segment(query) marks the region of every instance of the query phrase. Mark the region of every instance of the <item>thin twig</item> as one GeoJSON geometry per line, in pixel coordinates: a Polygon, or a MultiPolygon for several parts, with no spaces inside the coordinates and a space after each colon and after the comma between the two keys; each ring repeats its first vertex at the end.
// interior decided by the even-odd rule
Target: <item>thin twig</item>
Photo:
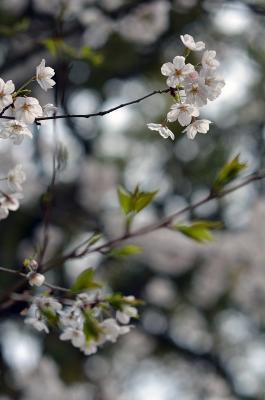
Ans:
{"type": "MultiPolygon", "coordinates": [[[[26,279],[27,278],[27,274],[21,272],[15,269],[8,268],[4,267],[0,267],[0,271],[5,272],[12,274],[14,274],[21,277],[26,279]]],[[[59,286],[55,285],[45,282],[44,281],[43,285],[51,289],[66,292],[70,292],[70,290],[66,288],[59,286]]]]}
{"type": "Polygon", "coordinates": [[[221,198],[251,183],[265,178],[265,171],[252,174],[244,179],[243,181],[231,187],[226,189],[221,192],[216,193],[212,192],[201,200],[191,205],[189,205],[174,213],[164,218],[158,222],[153,223],[132,232],[128,232],[118,237],[107,242],[94,247],[87,247],[86,251],[78,252],[77,251],[80,247],[80,245],[78,246],[70,252],[64,255],[60,258],[54,259],[47,261],[43,269],[43,271],[49,270],[57,265],[61,265],[66,261],[70,259],[74,259],[81,258],[91,253],[97,252],[101,252],[105,250],[113,247],[126,240],[146,234],[150,233],[159,229],[169,227],[173,220],[184,214],[197,208],[217,198],[221,198]]]}
{"type": "MultiPolygon", "coordinates": [[[[166,89],[160,90],[156,90],[142,97],[119,105],[111,108],[110,109],[97,112],[88,114],[73,114],[55,115],[48,117],[40,117],[35,119],[36,124],[37,123],[41,121],[50,120],[62,119],[75,118],[89,118],[99,116],[103,116],[110,113],[115,111],[121,108],[127,107],[127,106],[139,103],[144,100],[157,94],[161,94],[168,93],[172,91],[172,88],[168,88],[166,89]]],[[[0,113],[0,118],[3,119],[14,120],[15,118],[14,117],[2,115],[0,113]]]]}

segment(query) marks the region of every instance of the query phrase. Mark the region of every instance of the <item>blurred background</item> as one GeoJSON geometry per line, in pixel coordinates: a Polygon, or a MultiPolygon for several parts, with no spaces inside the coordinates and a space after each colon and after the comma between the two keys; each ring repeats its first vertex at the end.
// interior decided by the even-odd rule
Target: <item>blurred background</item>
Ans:
{"type": "MultiPolygon", "coordinates": [[[[43,197],[51,180],[54,148],[60,143],[66,146],[68,154],[67,167],[60,173],[54,189],[46,258],[65,252],[95,231],[102,231],[106,238],[116,237],[122,230],[123,218],[119,209],[116,189],[119,183],[132,190],[137,183],[144,191],[160,189],[155,202],[136,218],[135,227],[157,220],[205,196],[218,170],[228,160],[240,152],[242,160],[249,164],[247,174],[264,168],[265,77],[265,1],[165,0],[0,0],[0,76],[5,80],[12,79],[17,87],[33,75],[42,58],[55,69],[56,88],[45,93],[34,86],[33,93],[42,104],[51,103],[58,105],[60,113],[83,114],[104,110],[142,96],[154,90],[167,88],[160,71],[161,64],[184,52],[178,35],[188,33],[205,42],[208,49],[216,50],[226,84],[220,97],[204,108],[203,117],[214,121],[207,135],[198,135],[192,142],[174,126],[175,142],[164,141],[159,135],[147,129],[146,122],[162,122],[171,102],[170,95],[158,95],[138,104],[117,111],[106,116],[87,119],[69,119],[47,123],[35,128],[33,141],[26,140],[18,147],[4,140],[0,141],[0,169],[2,176],[18,162],[24,166],[27,176],[21,209],[1,222],[0,249],[0,266],[18,267],[26,257],[32,256],[41,237],[45,210],[43,197]]],[[[43,400],[48,398],[70,400],[265,400],[265,259],[263,221],[265,217],[264,184],[260,182],[248,186],[220,200],[215,200],[182,217],[182,223],[195,218],[223,220],[224,229],[216,234],[214,244],[200,245],[172,231],[160,230],[135,240],[144,250],[142,254],[118,261],[96,254],[66,263],[64,267],[49,271],[47,278],[57,284],[69,286],[80,272],[88,267],[96,267],[98,276],[113,290],[145,299],[140,319],[131,333],[122,337],[116,344],[104,346],[96,355],[85,357],[70,344],[60,341],[56,333],[45,336],[26,327],[20,314],[22,304],[6,308],[0,314],[0,400],[43,400]]],[[[15,282],[14,278],[1,273],[0,294],[15,282]]]]}

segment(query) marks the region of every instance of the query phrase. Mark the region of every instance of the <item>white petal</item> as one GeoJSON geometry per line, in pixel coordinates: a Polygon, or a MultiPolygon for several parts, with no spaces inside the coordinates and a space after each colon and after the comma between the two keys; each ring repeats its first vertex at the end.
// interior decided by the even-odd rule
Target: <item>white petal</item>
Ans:
{"type": "Polygon", "coordinates": [[[173,63],[175,67],[175,69],[180,70],[185,66],[185,58],[182,56],[176,56],[175,58],[174,56],[173,63]]]}
{"type": "Polygon", "coordinates": [[[174,65],[170,62],[166,63],[164,63],[161,68],[161,73],[166,76],[169,76],[175,74],[175,69],[174,65]]]}

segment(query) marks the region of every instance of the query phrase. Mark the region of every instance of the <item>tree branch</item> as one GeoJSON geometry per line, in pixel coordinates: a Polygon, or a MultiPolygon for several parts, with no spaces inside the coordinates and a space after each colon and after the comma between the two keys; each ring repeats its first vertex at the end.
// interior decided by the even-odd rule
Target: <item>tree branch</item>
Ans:
{"type": "MultiPolygon", "coordinates": [[[[139,103],[144,100],[157,94],[162,94],[172,92],[173,88],[169,88],[161,90],[156,90],[140,98],[124,103],[121,104],[112,108],[94,113],[86,114],[72,114],[56,115],[48,117],[40,117],[35,119],[35,122],[38,123],[42,121],[49,120],[63,119],[74,118],[89,118],[97,116],[103,116],[110,113],[122,108],[138,103],[139,103]]],[[[12,120],[16,119],[14,117],[2,115],[0,113],[0,118],[3,119],[12,120]]]]}
{"type": "Polygon", "coordinates": [[[81,246],[80,244],[74,249],[70,252],[58,259],[49,260],[43,267],[44,272],[48,271],[56,265],[62,265],[66,261],[70,259],[82,258],[88,254],[95,252],[101,252],[105,250],[113,247],[126,240],[146,234],[150,233],[161,228],[169,228],[174,219],[189,211],[191,211],[217,198],[221,198],[241,188],[246,186],[251,183],[265,178],[265,171],[252,174],[247,177],[241,182],[237,184],[218,193],[210,192],[208,196],[197,202],[193,204],[189,205],[178,211],[164,218],[158,222],[151,224],[139,229],[132,232],[127,232],[119,237],[97,246],[91,249],[88,245],[83,251],[78,252],[81,246]]]}

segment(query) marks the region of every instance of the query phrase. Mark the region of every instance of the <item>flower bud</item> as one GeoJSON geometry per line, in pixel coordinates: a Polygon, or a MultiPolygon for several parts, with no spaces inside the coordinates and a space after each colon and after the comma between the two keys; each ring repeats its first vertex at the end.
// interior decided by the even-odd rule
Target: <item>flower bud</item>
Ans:
{"type": "Polygon", "coordinates": [[[39,273],[32,273],[34,274],[30,274],[29,279],[29,284],[32,286],[38,286],[38,287],[42,286],[45,280],[45,276],[39,273]]]}

